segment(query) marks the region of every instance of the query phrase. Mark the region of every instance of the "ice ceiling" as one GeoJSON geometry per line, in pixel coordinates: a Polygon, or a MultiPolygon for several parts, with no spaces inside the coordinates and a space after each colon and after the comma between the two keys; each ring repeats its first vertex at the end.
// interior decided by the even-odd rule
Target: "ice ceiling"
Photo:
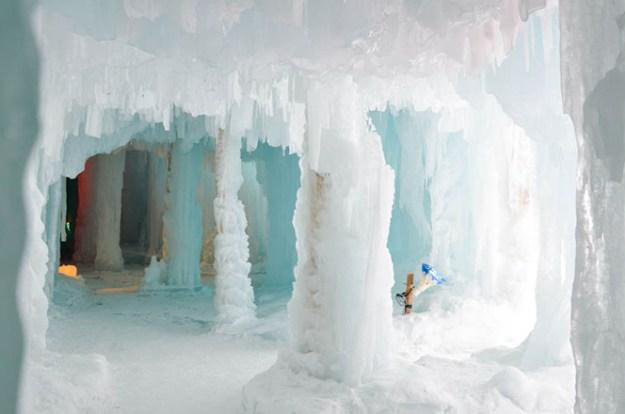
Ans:
{"type": "MultiPolygon", "coordinates": [[[[26,166],[27,151],[7,146],[7,152],[24,155],[1,176],[7,181],[24,173],[25,210],[18,203],[7,210],[26,211],[15,223],[28,223],[17,294],[25,338],[20,412],[45,412],[48,393],[59,399],[68,376],[49,369],[62,363],[46,346],[49,302],[54,298],[60,234],[67,214],[65,178],[79,176],[80,189],[99,188],[89,211],[79,209],[80,252],[87,253],[96,269],[119,270],[124,267],[120,222],[124,210],[121,190],[133,151],[145,151],[145,181],[147,251],[155,254],[145,272],[145,288],[201,288],[204,264],[213,270],[217,334],[240,335],[259,321],[251,275],[260,254],[269,285],[288,292],[289,341],[273,367],[246,384],[243,403],[248,412],[364,412],[405,403],[392,393],[368,393],[388,386],[384,374],[398,365],[398,356],[448,355],[457,360],[497,349],[497,361],[528,371],[574,363],[577,370],[576,413],[616,413],[625,408],[619,271],[625,268],[622,171],[623,155],[622,3],[595,7],[581,0],[562,3],[540,0],[282,0],[184,1],[146,0],[40,0],[30,15],[25,4],[12,0],[3,6],[28,41],[30,18],[39,53],[39,73],[33,45],[2,45],[2,53],[22,55],[2,71],[24,74],[24,85],[40,83],[38,94],[11,87],[2,104],[15,119],[22,119],[24,134],[39,137],[26,166]],[[433,262],[454,280],[441,294],[424,296],[419,315],[407,321],[394,318],[391,294],[422,259],[433,262]],[[38,132],[25,119],[39,108],[38,132]]],[[[548,412],[553,401],[539,392],[529,399],[508,388],[524,375],[516,368],[501,371],[488,383],[522,412],[548,412]]],[[[417,406],[425,412],[480,412],[480,407],[441,394],[417,406]]],[[[62,407],[79,412],[84,401],[74,400],[62,407]]],[[[84,364],[104,365],[100,358],[85,355],[84,364]]],[[[19,355],[19,340],[11,348],[19,355]]]]}

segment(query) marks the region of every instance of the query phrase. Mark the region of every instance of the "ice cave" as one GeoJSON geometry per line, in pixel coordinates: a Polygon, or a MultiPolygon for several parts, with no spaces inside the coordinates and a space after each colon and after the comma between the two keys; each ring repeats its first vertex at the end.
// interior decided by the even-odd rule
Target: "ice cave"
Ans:
{"type": "Polygon", "coordinates": [[[0,414],[294,414],[410,413],[419,414],[625,414],[625,299],[625,164],[625,0],[1,0],[0,9],[0,414]]]}

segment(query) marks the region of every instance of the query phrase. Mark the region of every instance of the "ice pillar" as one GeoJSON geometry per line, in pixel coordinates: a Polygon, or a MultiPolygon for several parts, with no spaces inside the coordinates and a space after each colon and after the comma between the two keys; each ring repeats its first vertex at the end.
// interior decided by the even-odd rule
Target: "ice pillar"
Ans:
{"type": "Polygon", "coordinates": [[[217,196],[214,201],[214,210],[217,233],[214,243],[216,282],[215,302],[221,324],[234,324],[255,318],[254,296],[249,276],[250,270],[248,237],[245,230],[247,225],[244,207],[238,197],[238,193],[243,181],[240,151],[241,147],[241,138],[221,130],[217,138],[216,149],[217,196]]]}
{"type": "Polygon", "coordinates": [[[287,359],[289,364],[319,378],[328,378],[355,384],[387,362],[391,333],[392,305],[390,291],[393,281],[393,267],[387,245],[394,189],[394,173],[385,162],[380,137],[372,132],[367,120],[367,110],[359,105],[359,95],[352,81],[347,78],[310,89],[308,99],[306,148],[300,162],[302,176],[294,221],[296,230],[298,263],[295,272],[294,292],[289,307],[292,352],[287,359]]]}
{"type": "Polygon", "coordinates": [[[0,56],[11,56],[0,67],[0,139],[0,220],[2,227],[0,234],[0,261],[3,273],[0,279],[0,369],[0,412],[10,414],[16,412],[17,396],[22,358],[22,330],[16,304],[16,288],[25,242],[26,228],[23,186],[24,170],[38,132],[38,54],[30,28],[30,2],[15,0],[8,0],[0,3],[0,56]]]}
{"type": "Polygon", "coordinates": [[[576,367],[576,397],[575,412],[579,414],[603,413],[612,414],[625,412],[625,285],[622,278],[625,271],[625,179],[623,172],[625,161],[625,73],[623,30],[623,14],[625,7],[622,2],[604,2],[600,5],[583,0],[571,0],[560,3],[563,95],[566,110],[572,117],[576,130],[578,145],[577,252],[572,304],[572,341],[576,367]]]}
{"type": "Polygon", "coordinates": [[[202,213],[198,198],[199,179],[201,174],[202,150],[201,144],[189,144],[179,139],[173,146],[171,165],[170,188],[168,208],[164,221],[168,252],[168,284],[179,287],[194,288],[200,286],[200,263],[202,243],[202,213]]]}
{"type": "Polygon", "coordinates": [[[147,218],[147,248],[148,256],[155,256],[160,257],[162,253],[163,227],[163,216],[165,212],[165,203],[167,187],[167,161],[165,155],[160,153],[160,151],[151,151],[148,156],[148,195],[147,218]]]}
{"type": "Polygon", "coordinates": [[[96,203],[95,207],[96,211],[97,230],[96,253],[94,264],[97,270],[121,271],[124,264],[120,244],[121,215],[122,203],[122,192],[125,161],[125,149],[111,154],[97,156],[95,177],[96,203]]]}

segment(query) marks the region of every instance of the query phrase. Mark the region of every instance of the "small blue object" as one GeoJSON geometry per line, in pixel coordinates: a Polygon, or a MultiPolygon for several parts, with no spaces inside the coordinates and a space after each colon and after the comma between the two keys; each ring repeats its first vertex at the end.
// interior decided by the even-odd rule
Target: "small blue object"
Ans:
{"type": "Polygon", "coordinates": [[[447,279],[441,275],[440,277],[437,272],[433,267],[426,263],[422,263],[422,272],[427,275],[431,275],[430,276],[434,282],[435,281],[437,285],[444,284],[447,280],[447,279]]]}

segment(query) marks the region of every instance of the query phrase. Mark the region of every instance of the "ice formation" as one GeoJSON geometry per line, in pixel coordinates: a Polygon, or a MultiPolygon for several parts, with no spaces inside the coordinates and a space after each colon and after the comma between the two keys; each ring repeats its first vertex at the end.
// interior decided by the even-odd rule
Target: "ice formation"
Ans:
{"type": "Polygon", "coordinates": [[[625,191],[623,184],[624,147],[622,118],[625,93],[623,79],[623,15],[625,4],[616,2],[597,7],[582,1],[561,3],[563,97],[565,109],[572,119],[575,127],[579,151],[577,209],[577,252],[573,293],[572,331],[571,338],[576,362],[576,413],[617,413],[625,410],[625,378],[622,374],[625,361],[622,351],[623,341],[622,271],[625,265],[623,206],[625,191]]]}
{"type": "Polygon", "coordinates": [[[220,131],[217,138],[216,151],[217,179],[217,196],[214,201],[214,210],[217,233],[215,240],[216,295],[215,302],[222,323],[236,324],[255,318],[255,310],[252,287],[249,277],[251,266],[249,262],[249,246],[245,230],[247,224],[243,205],[238,198],[238,193],[243,181],[240,153],[240,139],[238,133],[233,131],[233,137],[229,129],[220,131]]]}
{"type": "Polygon", "coordinates": [[[619,271],[623,270],[623,151],[623,3],[598,6],[582,0],[482,0],[208,1],[126,0],[114,2],[41,0],[32,13],[26,1],[6,0],[0,7],[9,24],[2,25],[1,55],[15,57],[1,67],[1,153],[10,154],[2,164],[2,265],[8,275],[2,289],[2,336],[2,360],[0,412],[14,412],[21,351],[24,355],[19,406],[22,413],[108,411],[112,402],[109,362],[101,355],[58,356],[46,347],[48,310],[86,288],[84,283],[57,279],[61,243],[75,236],[72,260],[86,273],[124,275],[139,266],[142,296],[181,293],[214,304],[215,320],[184,318],[211,326],[211,334],[253,335],[263,331],[264,294],[288,295],[288,341],[273,366],[244,387],[243,404],[248,412],[377,412],[384,407],[425,412],[480,412],[486,406],[510,412],[560,412],[569,407],[558,386],[547,386],[546,372],[571,365],[571,341],[577,375],[576,413],[618,413],[625,409],[619,271]],[[426,258],[451,277],[447,287],[420,295],[415,316],[394,318],[391,292],[402,289],[405,276],[426,258]],[[447,371],[452,376],[448,390],[430,390],[429,378],[442,379],[447,371]],[[421,375],[400,394],[388,391],[410,378],[408,367],[421,375]],[[77,206],[70,205],[68,179],[77,179],[77,206]],[[20,309],[26,341],[22,344],[16,308],[20,309]],[[480,373],[474,385],[466,373],[480,373]],[[40,70],[33,35],[40,51],[40,70]]]}

